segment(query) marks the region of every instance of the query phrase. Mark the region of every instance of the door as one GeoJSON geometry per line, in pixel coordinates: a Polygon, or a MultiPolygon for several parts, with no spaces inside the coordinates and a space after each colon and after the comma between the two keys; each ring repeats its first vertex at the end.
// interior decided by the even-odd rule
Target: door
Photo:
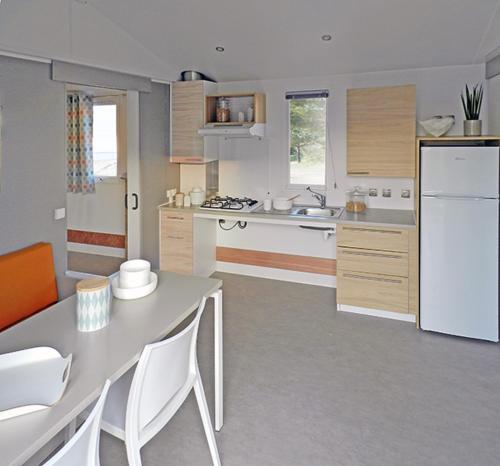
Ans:
{"type": "Polygon", "coordinates": [[[460,198],[422,197],[421,206],[420,324],[422,329],[467,337],[498,341],[498,235],[499,207],[498,200],[475,198],[460,198]]]}
{"type": "Polygon", "coordinates": [[[421,154],[421,195],[433,195],[437,194],[448,195],[464,195],[476,197],[486,197],[497,198],[499,191],[499,147],[423,147],[421,154]]]}
{"type": "Polygon", "coordinates": [[[141,191],[140,180],[140,162],[139,109],[139,95],[138,91],[127,91],[127,193],[126,197],[127,217],[127,255],[128,259],[141,258],[141,214],[142,204],[140,196],[141,191]]]}

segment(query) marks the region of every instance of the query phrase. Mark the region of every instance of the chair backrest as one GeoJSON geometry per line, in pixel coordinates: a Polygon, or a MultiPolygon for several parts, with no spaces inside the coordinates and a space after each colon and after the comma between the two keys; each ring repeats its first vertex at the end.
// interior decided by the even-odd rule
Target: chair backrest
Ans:
{"type": "Polygon", "coordinates": [[[0,355],[0,419],[4,419],[53,405],[60,399],[66,387],[68,381],[72,358],[71,354],[64,359],[56,349],[49,347],[37,347],[0,355]]]}
{"type": "Polygon", "coordinates": [[[205,296],[201,301],[194,319],[186,328],[174,336],[160,342],[148,345],[144,348],[133,378],[128,399],[126,415],[126,433],[127,439],[131,435],[142,445],[163,428],[178,409],[191,390],[197,371],[197,362],[196,347],[199,324],[206,302],[205,296]]]}
{"type": "Polygon", "coordinates": [[[107,380],[104,386],[99,399],[90,414],[80,428],[68,442],[50,459],[43,466],[97,466],[100,464],[99,459],[99,450],[100,428],[102,413],[111,381],[107,380]]]}
{"type": "Polygon", "coordinates": [[[32,315],[58,301],[57,285],[51,245],[47,243],[39,243],[24,249],[0,256],[0,331],[32,315]]]}

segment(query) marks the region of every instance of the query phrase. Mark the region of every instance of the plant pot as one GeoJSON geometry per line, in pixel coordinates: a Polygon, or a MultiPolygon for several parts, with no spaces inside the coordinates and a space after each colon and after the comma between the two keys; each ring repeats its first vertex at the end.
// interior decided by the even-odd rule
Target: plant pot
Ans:
{"type": "Polygon", "coordinates": [[[464,136],[481,136],[482,130],[482,120],[464,120],[464,136]]]}

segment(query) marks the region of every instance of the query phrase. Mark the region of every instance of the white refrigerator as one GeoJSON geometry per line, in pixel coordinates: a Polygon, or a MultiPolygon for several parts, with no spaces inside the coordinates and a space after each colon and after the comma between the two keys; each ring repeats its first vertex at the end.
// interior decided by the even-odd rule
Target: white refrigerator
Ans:
{"type": "Polygon", "coordinates": [[[499,336],[499,147],[453,147],[425,147],[421,148],[420,197],[420,324],[422,329],[454,335],[498,342],[499,336]]]}

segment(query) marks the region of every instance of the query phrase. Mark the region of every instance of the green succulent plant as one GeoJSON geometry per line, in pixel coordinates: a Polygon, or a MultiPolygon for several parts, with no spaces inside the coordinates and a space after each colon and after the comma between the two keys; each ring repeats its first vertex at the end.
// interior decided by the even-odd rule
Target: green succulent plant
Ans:
{"type": "Polygon", "coordinates": [[[465,87],[465,95],[462,91],[461,99],[466,119],[469,120],[479,120],[480,115],[483,96],[483,84],[478,83],[470,90],[467,84],[465,87]]]}

